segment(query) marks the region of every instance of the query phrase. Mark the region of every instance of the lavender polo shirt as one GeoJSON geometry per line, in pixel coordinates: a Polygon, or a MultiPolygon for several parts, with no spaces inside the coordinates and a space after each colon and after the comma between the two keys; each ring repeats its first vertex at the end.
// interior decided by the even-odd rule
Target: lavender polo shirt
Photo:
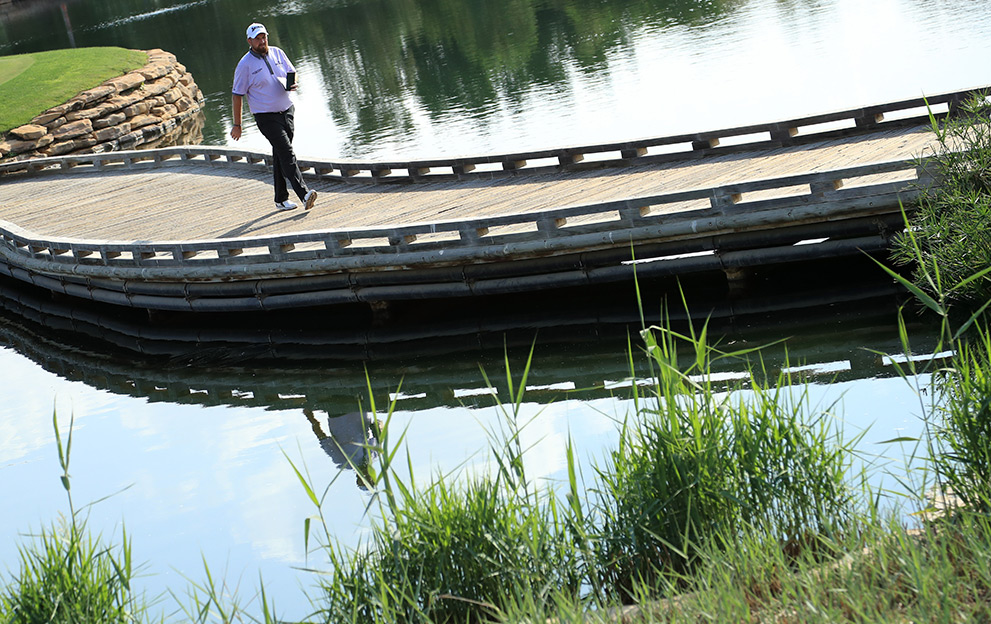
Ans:
{"type": "Polygon", "coordinates": [[[286,55],[280,48],[269,45],[268,62],[271,66],[271,73],[264,59],[254,56],[250,51],[243,56],[236,66],[232,91],[234,95],[246,96],[251,114],[277,112],[282,112],[291,107],[293,103],[283,84],[277,78],[285,79],[287,73],[296,71],[286,55]]]}

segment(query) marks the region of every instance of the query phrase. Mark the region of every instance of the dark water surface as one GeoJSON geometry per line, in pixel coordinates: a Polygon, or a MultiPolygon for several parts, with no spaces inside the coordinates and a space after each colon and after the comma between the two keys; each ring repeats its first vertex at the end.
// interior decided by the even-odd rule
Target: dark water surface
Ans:
{"type": "MultiPolygon", "coordinates": [[[[230,123],[230,87],[234,65],[246,48],[244,29],[253,19],[266,22],[273,43],[285,49],[300,70],[301,90],[297,96],[298,152],[313,157],[427,157],[604,142],[718,128],[800,116],[991,83],[991,14],[983,0],[504,0],[300,0],[277,2],[253,0],[126,0],[39,2],[37,11],[19,7],[0,20],[0,55],[76,46],[112,45],[144,49],[158,47],[174,52],[191,71],[208,97],[206,144],[226,145],[230,123]]],[[[240,144],[266,150],[264,139],[251,128],[240,144]]]]}
{"type": "MultiPolygon", "coordinates": [[[[71,473],[77,504],[128,488],[92,508],[91,524],[109,537],[125,523],[139,561],[150,562],[142,586],[153,594],[203,580],[201,557],[250,597],[260,570],[283,615],[292,618],[309,612],[302,590],[313,578],[292,566],[321,564],[303,553],[302,520],[314,512],[282,452],[305,463],[317,484],[331,483],[332,529],[344,543],[357,543],[369,524],[362,514],[369,498],[325,441],[328,434],[346,440],[360,429],[350,415],[367,402],[366,369],[379,402],[397,398],[397,426],[406,428],[411,463],[420,479],[473,460],[485,469],[486,432],[498,418],[479,368],[500,379],[504,345],[519,368],[535,336],[537,348],[524,415],[537,417],[525,432],[531,476],[561,479],[567,437],[572,436],[587,467],[614,441],[616,422],[632,410],[626,344],[638,327],[632,293],[588,293],[569,301],[518,301],[500,310],[457,302],[441,309],[409,311],[384,324],[335,315],[238,323],[184,321],[78,307],[2,281],[0,292],[0,569],[16,565],[19,534],[37,530],[65,510],[51,425],[53,407],[63,423],[76,416],[71,473]]],[[[303,85],[297,97],[297,150],[313,157],[427,157],[592,143],[769,121],[991,83],[991,11],[978,0],[295,0],[289,1],[41,0],[0,9],[0,55],[97,44],[170,50],[187,66],[208,98],[205,143],[228,145],[231,79],[249,21],[261,20],[297,64],[303,85]]],[[[864,453],[892,453],[874,442],[919,432],[919,399],[883,359],[863,350],[897,351],[894,319],[899,301],[885,295],[884,279],[850,290],[847,277],[869,270],[830,265],[799,274],[809,293],[788,290],[750,301],[716,301],[705,292],[698,310],[718,306],[714,324],[728,344],[751,345],[789,337],[790,365],[809,376],[816,402],[855,432],[868,426],[864,453]],[[797,313],[780,311],[804,301],[797,313]]],[[[265,140],[250,126],[239,145],[267,151],[265,140]]],[[[912,324],[921,352],[930,346],[926,328],[912,324]]],[[[769,355],[774,367],[787,366],[781,349],[769,355]]]]}

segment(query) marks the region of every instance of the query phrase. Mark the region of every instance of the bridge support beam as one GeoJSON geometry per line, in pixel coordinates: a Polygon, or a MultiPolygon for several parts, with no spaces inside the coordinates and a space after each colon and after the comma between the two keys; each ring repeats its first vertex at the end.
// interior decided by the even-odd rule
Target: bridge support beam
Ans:
{"type": "Polygon", "coordinates": [[[390,301],[378,300],[368,302],[372,315],[372,322],[373,326],[381,326],[388,322],[392,317],[394,309],[390,301]]]}
{"type": "Polygon", "coordinates": [[[730,297],[746,295],[753,286],[754,277],[754,273],[753,269],[745,267],[724,267],[723,271],[726,277],[728,289],[728,293],[730,297]]]}

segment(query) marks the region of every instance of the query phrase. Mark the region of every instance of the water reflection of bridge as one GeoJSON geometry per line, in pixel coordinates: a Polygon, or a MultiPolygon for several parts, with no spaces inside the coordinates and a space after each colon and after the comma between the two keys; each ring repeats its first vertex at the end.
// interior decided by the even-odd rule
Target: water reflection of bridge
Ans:
{"type": "Polygon", "coordinates": [[[34,160],[0,166],[0,272],[68,296],[157,310],[228,311],[267,310],[359,302],[458,298],[630,281],[635,269],[641,277],[722,271],[733,279],[754,266],[883,251],[902,223],[898,201],[911,198],[926,175],[919,162],[932,140],[926,103],[939,115],[951,113],[970,90],[769,124],[621,143],[441,160],[369,163],[309,161],[301,163],[321,198],[316,210],[285,213],[272,210],[267,155],[217,148],[191,147],[34,160]]]}
{"type": "MultiPolygon", "coordinates": [[[[636,345],[639,322],[636,311],[591,304],[580,310],[567,304],[546,313],[439,320],[439,325],[334,330],[320,329],[320,323],[286,330],[280,323],[267,327],[206,327],[152,323],[140,314],[121,314],[119,309],[51,299],[46,293],[8,280],[0,282],[0,340],[56,375],[115,393],[158,402],[212,406],[251,406],[274,410],[319,409],[331,415],[355,412],[360,399],[367,408],[365,367],[369,372],[379,405],[402,383],[398,408],[413,411],[442,406],[485,406],[493,404],[479,369],[484,368],[500,392],[504,351],[519,368],[536,335],[536,349],[526,400],[535,402],[629,396],[631,383],[649,383],[649,372],[641,367],[632,378],[625,349],[628,334],[636,345]]],[[[710,332],[733,341],[733,346],[767,344],[787,336],[787,360],[783,344],[764,351],[763,361],[770,374],[790,366],[800,379],[841,381],[894,375],[893,367],[873,352],[901,353],[895,326],[896,302],[890,285],[874,283],[851,288],[825,290],[804,299],[801,293],[748,300],[745,304],[720,303],[704,310],[712,316],[710,332]]],[[[913,347],[923,354],[933,346],[926,328],[909,322],[915,336],[913,347]]],[[[742,364],[720,364],[717,373],[740,372],[742,364]]]]}

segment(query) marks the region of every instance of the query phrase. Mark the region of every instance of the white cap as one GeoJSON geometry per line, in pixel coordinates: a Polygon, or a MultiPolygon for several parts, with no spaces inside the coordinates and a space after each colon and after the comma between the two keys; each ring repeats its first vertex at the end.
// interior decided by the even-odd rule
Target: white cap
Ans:
{"type": "Polygon", "coordinates": [[[257,23],[252,23],[247,29],[246,33],[248,39],[253,39],[261,33],[269,34],[264,25],[257,23]]]}

